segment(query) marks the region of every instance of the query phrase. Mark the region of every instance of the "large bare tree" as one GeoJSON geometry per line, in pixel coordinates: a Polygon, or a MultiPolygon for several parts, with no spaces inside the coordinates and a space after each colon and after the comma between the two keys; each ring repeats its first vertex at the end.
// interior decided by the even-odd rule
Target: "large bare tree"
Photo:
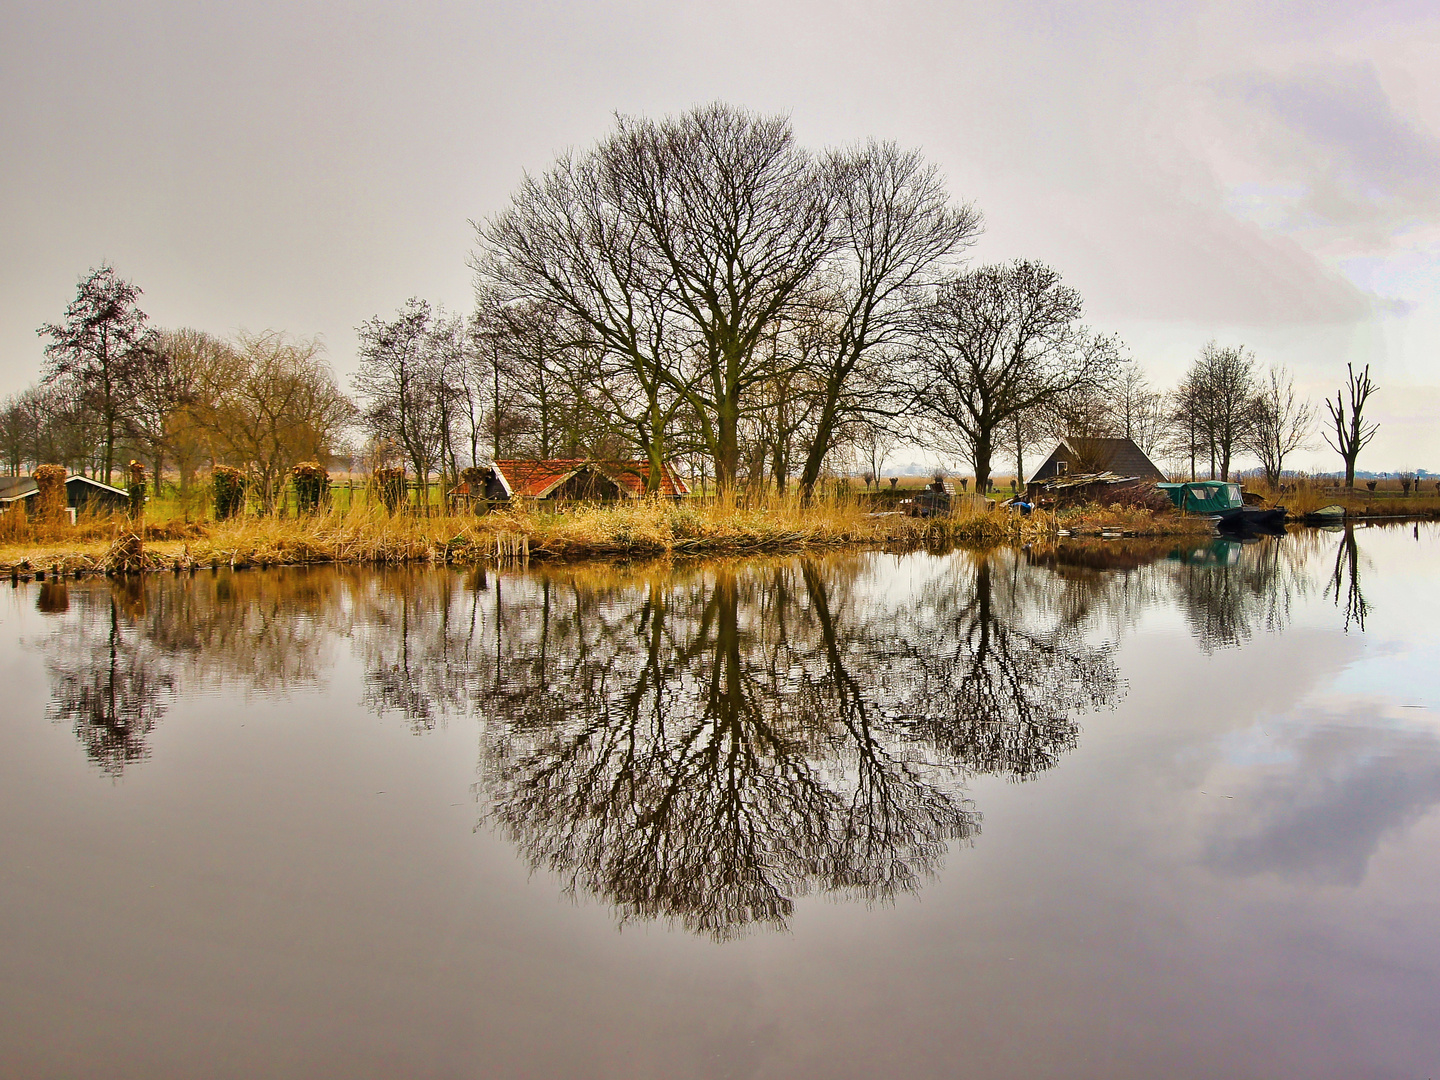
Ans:
{"type": "Polygon", "coordinates": [[[604,401],[621,426],[634,435],[649,464],[649,489],[657,490],[668,453],[667,438],[671,422],[682,404],[681,353],[685,345],[671,308],[667,276],[650,249],[643,221],[611,164],[604,159],[603,146],[587,155],[565,155],[542,177],[526,176],[506,209],[477,227],[481,248],[471,261],[477,272],[477,325],[494,374],[493,451],[500,454],[500,351],[507,328],[504,317],[507,307],[518,302],[555,307],[571,320],[576,339],[555,343],[560,347],[592,343],[599,356],[590,381],[590,390],[604,401]]]}
{"type": "Polygon", "coordinates": [[[802,302],[820,267],[837,249],[834,172],[796,144],[788,121],[715,104],[662,120],[619,118],[615,132],[586,155],[564,157],[541,178],[527,177],[507,209],[478,228],[482,248],[475,261],[482,282],[511,297],[555,303],[595,343],[610,366],[600,387],[621,389],[614,403],[628,427],[636,431],[651,463],[651,484],[658,484],[669,424],[683,408],[692,417],[721,487],[732,487],[740,470],[742,422],[751,391],[780,373],[792,354],[771,347],[776,325],[802,302]]]}
{"type": "Polygon", "coordinates": [[[1347,382],[1337,393],[1333,401],[1327,399],[1326,404],[1330,419],[1331,429],[1324,432],[1324,439],[1345,461],[1345,486],[1353,489],[1356,463],[1360,451],[1371,441],[1378,430],[1378,424],[1364,420],[1363,411],[1369,399],[1377,389],[1371,379],[1368,363],[1359,375],[1353,371],[1353,365],[1347,364],[1347,382]]]}
{"type": "Polygon", "coordinates": [[[363,416],[366,429],[374,441],[397,445],[424,489],[432,472],[444,466],[446,450],[451,444],[450,427],[459,421],[459,407],[451,400],[464,358],[465,335],[454,328],[425,301],[411,297],[392,319],[375,318],[358,327],[361,365],[353,381],[356,390],[366,402],[363,416]]]}
{"type": "Polygon", "coordinates": [[[1121,365],[1105,396],[1108,409],[1112,434],[1129,438],[1148,456],[1159,450],[1166,434],[1167,422],[1164,395],[1152,388],[1140,363],[1132,360],[1121,365]]]}
{"type": "Polygon", "coordinates": [[[672,383],[693,404],[722,489],[734,484],[740,460],[739,431],[745,397],[750,389],[776,373],[773,361],[785,354],[763,347],[772,328],[803,295],[814,274],[838,243],[830,172],[797,144],[786,118],[764,117],[717,103],[667,120],[622,120],[616,137],[600,150],[618,191],[637,217],[648,263],[658,269],[663,295],[687,343],[681,377],[672,383]]]}
{"type": "Polygon", "coordinates": [[[895,400],[888,374],[907,334],[932,290],[954,266],[955,258],[979,233],[981,216],[972,206],[953,206],[938,170],[917,153],[874,141],[830,155],[827,163],[833,175],[836,226],[841,240],[821,287],[829,330],[813,368],[819,391],[814,408],[814,428],[800,480],[805,496],[812,494],[828,453],[848,426],[892,412],[895,400]]]}
{"type": "Polygon", "coordinates": [[[1252,401],[1250,422],[1241,444],[1260,460],[1268,484],[1274,489],[1279,486],[1286,457],[1307,445],[1313,429],[1314,409],[1309,402],[1297,396],[1291,375],[1281,367],[1272,366],[1252,401]]]}
{"type": "Polygon", "coordinates": [[[987,490],[994,456],[1017,416],[1056,405],[1061,400],[1104,385],[1118,364],[1115,342],[1081,325],[1082,299],[1053,269],[1036,261],[980,267],[944,282],[924,314],[916,338],[910,374],[915,413],[943,448],[972,462],[978,491],[987,490]]]}
{"type": "Polygon", "coordinates": [[[1189,415],[1180,414],[1178,422],[1191,424],[1201,437],[1201,445],[1209,451],[1210,476],[1228,480],[1233,457],[1243,446],[1249,432],[1256,390],[1253,353],[1241,346],[1222,346],[1212,340],[1205,345],[1183,381],[1180,399],[1189,415]]]}
{"type": "Polygon", "coordinates": [[[266,513],[276,511],[288,471],[300,460],[325,459],[354,417],[354,406],[338,387],[315,339],[296,339],[278,332],[239,335],[237,352],[238,367],[218,390],[210,423],[223,458],[253,475],[266,513]]]}
{"type": "Polygon", "coordinates": [[[199,468],[207,462],[214,463],[222,453],[216,426],[220,421],[222,400],[245,365],[234,343],[189,327],[158,332],[153,346],[163,365],[164,385],[142,396],[142,419],[147,429],[147,439],[173,462],[179,475],[180,491],[187,492],[199,468]]]}

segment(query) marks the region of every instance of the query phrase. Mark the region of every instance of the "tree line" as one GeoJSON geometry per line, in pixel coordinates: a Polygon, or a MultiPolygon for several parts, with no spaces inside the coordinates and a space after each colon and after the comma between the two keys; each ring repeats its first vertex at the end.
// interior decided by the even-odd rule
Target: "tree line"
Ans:
{"type": "MultiPolygon", "coordinates": [[[[882,141],[817,152],[799,145],[787,120],[715,104],[663,119],[624,118],[592,149],[564,154],[543,173],[525,177],[505,209],[475,224],[475,306],[457,315],[417,298],[358,327],[358,371],[347,394],[314,341],[274,332],[224,339],[194,330],[154,330],[139,306],[140,290],[107,266],[90,272],[61,321],[41,327],[46,359],[42,379],[0,410],[0,438],[10,471],[46,460],[106,478],[129,453],[190,486],[198,470],[222,464],[244,471],[270,510],[294,464],[344,454],[428,481],[455,482],[468,465],[508,457],[632,457],[649,462],[650,489],[658,489],[664,464],[678,462],[703,485],[798,490],[808,499],[826,475],[862,471],[877,479],[892,449],[914,443],[969,466],[983,491],[1000,461],[1024,476],[1026,459],[1061,436],[1123,435],[1180,471],[1229,478],[1237,455],[1252,454],[1275,485],[1289,456],[1312,443],[1317,416],[1282,368],[1261,369],[1250,350],[1211,342],[1172,392],[1154,389],[1117,339],[1085,324],[1082,299],[1054,268],[1033,260],[972,267],[964,261],[983,224],[978,210],[951,197],[937,169],[919,154],[882,141]]],[[[1376,431],[1363,412],[1375,389],[1366,367],[1327,402],[1328,433],[1352,484],[1356,457],[1376,431]]]]}

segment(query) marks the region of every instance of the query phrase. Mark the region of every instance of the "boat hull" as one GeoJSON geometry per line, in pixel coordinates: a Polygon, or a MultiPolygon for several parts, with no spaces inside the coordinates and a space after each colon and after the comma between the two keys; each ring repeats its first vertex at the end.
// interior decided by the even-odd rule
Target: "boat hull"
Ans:
{"type": "Polygon", "coordinates": [[[1267,507],[1243,506],[1228,510],[1216,515],[1217,526],[1223,531],[1238,531],[1247,530],[1254,531],[1283,528],[1288,513],[1284,507],[1267,507]]]}
{"type": "Polygon", "coordinates": [[[1308,524],[1322,525],[1331,524],[1343,524],[1346,514],[1344,507],[1336,505],[1305,514],[1303,520],[1308,524]]]}

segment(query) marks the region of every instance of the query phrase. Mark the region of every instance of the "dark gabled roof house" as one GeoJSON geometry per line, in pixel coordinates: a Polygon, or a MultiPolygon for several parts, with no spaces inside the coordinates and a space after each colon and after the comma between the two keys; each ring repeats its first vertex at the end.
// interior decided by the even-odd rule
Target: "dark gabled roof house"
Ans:
{"type": "MultiPolygon", "coordinates": [[[[88,477],[74,475],[66,478],[67,506],[80,510],[89,510],[93,512],[122,509],[128,506],[129,496],[127,492],[88,477]]],[[[22,501],[30,499],[38,494],[38,487],[32,476],[0,477],[0,508],[6,508],[22,501]]]]}
{"type": "Polygon", "coordinates": [[[1121,477],[1135,477],[1143,481],[1162,482],[1168,478],[1131,439],[1124,437],[1080,437],[1070,436],[1061,439],[1053,451],[1029,479],[1028,483],[1044,482],[1057,476],[1081,474],[1111,473],[1121,477]]]}
{"type": "Polygon", "coordinates": [[[0,478],[0,506],[8,506],[35,495],[39,489],[31,476],[7,476],[0,478]]]}

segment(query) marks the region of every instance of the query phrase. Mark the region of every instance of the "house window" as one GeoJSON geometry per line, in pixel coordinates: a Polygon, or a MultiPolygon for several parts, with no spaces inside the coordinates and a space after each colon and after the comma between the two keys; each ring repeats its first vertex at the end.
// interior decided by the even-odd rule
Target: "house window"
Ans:
{"type": "Polygon", "coordinates": [[[1056,463],[1056,475],[1066,475],[1068,472],[1068,461],[1061,460],[1056,463]]]}

